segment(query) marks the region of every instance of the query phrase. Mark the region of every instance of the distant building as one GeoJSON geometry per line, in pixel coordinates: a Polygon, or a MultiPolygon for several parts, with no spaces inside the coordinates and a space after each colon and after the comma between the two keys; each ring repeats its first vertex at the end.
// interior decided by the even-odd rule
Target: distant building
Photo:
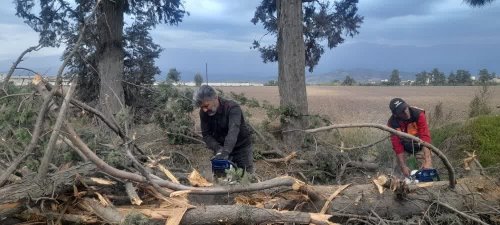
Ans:
{"type": "MultiPolygon", "coordinates": [[[[25,86],[31,84],[32,81],[34,76],[33,75],[25,76],[16,76],[14,75],[10,77],[9,82],[13,83],[16,86],[25,86]]],[[[54,85],[56,80],[56,77],[52,76],[48,77],[42,77],[46,80],[51,84],[54,85]]],[[[2,81],[5,79],[6,75],[7,74],[0,74],[0,81],[4,82],[2,81]]],[[[69,79],[63,79],[63,85],[69,85],[69,79]]]]}
{"type": "MultiPolygon", "coordinates": [[[[264,84],[260,83],[241,82],[209,82],[208,85],[213,86],[264,86],[264,84]]],[[[179,86],[177,85],[190,86],[196,86],[195,82],[181,82],[177,83],[174,83],[174,85],[179,86]]],[[[156,83],[155,83],[156,85],[158,84],[156,83]]],[[[202,83],[205,84],[207,83],[202,83]]]]}

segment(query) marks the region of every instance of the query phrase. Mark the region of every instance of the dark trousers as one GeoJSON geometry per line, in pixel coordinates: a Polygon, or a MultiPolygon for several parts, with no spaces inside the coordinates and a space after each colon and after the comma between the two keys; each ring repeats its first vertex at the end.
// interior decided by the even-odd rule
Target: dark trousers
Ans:
{"type": "Polygon", "coordinates": [[[243,146],[236,148],[234,148],[232,152],[229,156],[229,160],[236,164],[237,167],[243,169],[247,172],[252,174],[254,173],[253,156],[253,149],[252,144],[248,144],[250,145],[243,146]]]}

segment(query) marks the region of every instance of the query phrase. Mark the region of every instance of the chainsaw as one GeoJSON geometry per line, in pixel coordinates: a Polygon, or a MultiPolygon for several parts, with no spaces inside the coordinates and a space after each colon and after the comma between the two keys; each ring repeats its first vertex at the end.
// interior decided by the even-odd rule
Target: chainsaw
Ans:
{"type": "Polygon", "coordinates": [[[228,178],[226,176],[226,171],[236,167],[234,163],[228,160],[220,159],[213,159],[215,160],[211,160],[212,167],[212,171],[214,178],[214,180],[218,183],[228,178]]]}
{"type": "Polygon", "coordinates": [[[411,174],[409,178],[405,178],[405,182],[408,184],[411,183],[415,184],[416,183],[427,182],[440,181],[439,173],[438,173],[436,169],[422,169],[418,170],[415,170],[411,171],[411,174]]]}

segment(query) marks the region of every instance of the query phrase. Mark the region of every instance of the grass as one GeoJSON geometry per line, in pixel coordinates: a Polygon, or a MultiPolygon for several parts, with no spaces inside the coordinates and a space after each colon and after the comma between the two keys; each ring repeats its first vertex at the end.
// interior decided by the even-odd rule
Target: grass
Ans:
{"type": "Polygon", "coordinates": [[[431,134],[434,146],[442,146],[447,139],[454,139],[452,145],[448,151],[449,157],[455,158],[463,156],[463,152],[466,151],[470,152],[475,151],[479,158],[479,160],[484,167],[492,166],[500,162],[500,116],[496,115],[496,116],[491,115],[489,116],[480,116],[472,119],[464,123],[455,123],[431,130],[431,134]],[[463,138],[465,137],[471,137],[469,138],[463,138]]]}
{"type": "Polygon", "coordinates": [[[472,121],[471,123],[466,125],[467,131],[471,132],[473,139],[471,149],[475,149],[479,156],[480,161],[483,166],[489,166],[500,163],[500,116],[481,116],[472,121]]]}

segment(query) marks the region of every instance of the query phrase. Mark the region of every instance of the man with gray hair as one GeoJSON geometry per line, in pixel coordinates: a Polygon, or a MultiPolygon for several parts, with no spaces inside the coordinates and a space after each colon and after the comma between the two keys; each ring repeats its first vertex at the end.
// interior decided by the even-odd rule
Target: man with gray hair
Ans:
{"type": "Polygon", "coordinates": [[[243,169],[247,172],[254,173],[252,144],[251,139],[251,134],[246,123],[240,106],[235,102],[218,96],[214,88],[207,85],[202,85],[194,95],[194,100],[196,104],[200,109],[199,114],[203,139],[209,149],[215,153],[211,160],[218,159],[230,160],[238,167],[243,169]]]}

